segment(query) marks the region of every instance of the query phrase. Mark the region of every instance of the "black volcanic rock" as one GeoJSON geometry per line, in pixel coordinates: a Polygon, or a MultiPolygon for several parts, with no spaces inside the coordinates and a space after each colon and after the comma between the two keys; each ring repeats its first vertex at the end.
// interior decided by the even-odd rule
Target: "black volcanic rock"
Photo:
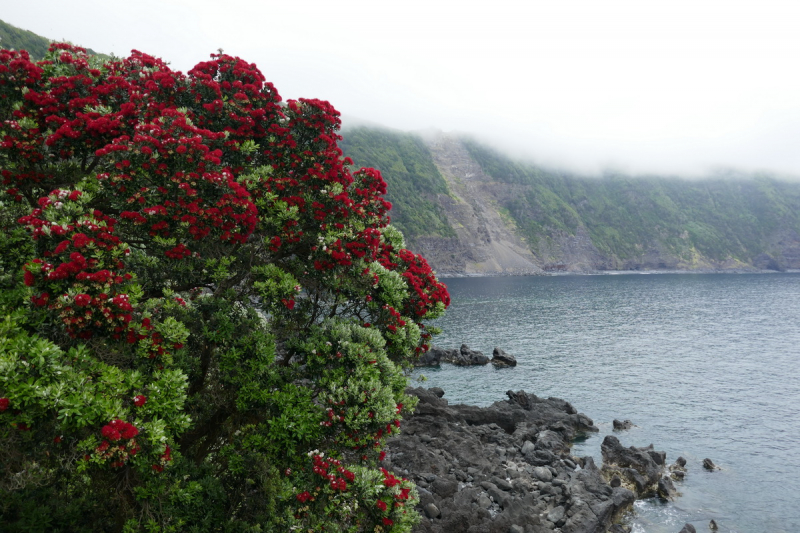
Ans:
{"type": "Polygon", "coordinates": [[[613,422],[613,427],[615,431],[619,431],[631,429],[634,425],[630,420],[626,420],[622,421],[615,419],[614,418],[613,422]]]}
{"type": "Polygon", "coordinates": [[[452,363],[461,366],[484,365],[489,363],[489,359],[480,351],[471,350],[466,344],[462,344],[460,348],[458,358],[452,363]]]}
{"type": "Polygon", "coordinates": [[[631,490],[638,498],[642,498],[656,495],[670,501],[679,495],[675,488],[670,477],[666,472],[666,452],[655,451],[652,444],[646,447],[623,447],[615,436],[607,435],[601,446],[603,461],[602,471],[606,479],[612,480],[618,477],[621,481],[621,485],[631,490]]]}
{"type": "Polygon", "coordinates": [[[517,362],[515,357],[507,353],[503,350],[497,347],[495,347],[493,351],[493,356],[491,362],[494,366],[499,367],[513,367],[517,365],[517,362]]]}
{"type": "Polygon", "coordinates": [[[622,486],[611,488],[591,458],[578,458],[570,455],[570,443],[577,435],[598,431],[591,419],[577,412],[570,403],[554,398],[544,399],[523,391],[507,393],[509,399],[485,408],[463,405],[451,405],[435,391],[418,388],[407,391],[420,399],[415,413],[404,421],[401,434],[388,442],[385,467],[416,482],[419,488],[421,521],[413,531],[431,533],[464,532],[468,533],[549,532],[559,527],[562,533],[598,533],[607,531],[632,505],[635,494],[622,486]]]}
{"type": "Polygon", "coordinates": [[[415,362],[415,366],[420,367],[440,366],[443,363],[448,363],[460,366],[465,366],[484,365],[489,363],[489,358],[485,356],[482,352],[470,349],[466,344],[462,344],[460,349],[446,349],[433,346],[415,362]]]}

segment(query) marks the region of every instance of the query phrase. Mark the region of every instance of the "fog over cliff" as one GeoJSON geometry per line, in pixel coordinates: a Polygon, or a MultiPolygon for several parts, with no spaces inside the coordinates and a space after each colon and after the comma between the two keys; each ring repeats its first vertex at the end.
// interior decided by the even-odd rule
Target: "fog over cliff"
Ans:
{"type": "Polygon", "coordinates": [[[800,71],[794,67],[800,54],[794,3],[787,0],[728,2],[717,0],[622,0],[518,3],[513,1],[442,3],[418,0],[389,4],[358,0],[334,3],[315,0],[275,3],[234,0],[221,4],[202,0],[143,0],[134,4],[95,0],[41,0],[34,3],[4,2],[2,19],[45,36],[67,39],[93,49],[122,56],[134,48],[161,57],[184,72],[219,48],[257,64],[285,98],[310,97],[330,100],[346,117],[358,117],[401,130],[437,129],[469,133],[542,164],[593,174],[614,170],[630,173],[676,173],[692,176],[722,167],[800,175],[800,71]]]}

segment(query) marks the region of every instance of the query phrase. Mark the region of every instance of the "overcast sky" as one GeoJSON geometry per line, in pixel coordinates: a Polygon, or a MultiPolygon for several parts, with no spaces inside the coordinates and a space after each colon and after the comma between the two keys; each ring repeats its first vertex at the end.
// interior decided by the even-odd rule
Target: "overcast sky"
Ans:
{"type": "Polygon", "coordinates": [[[66,39],[101,52],[125,56],[133,48],[161,57],[184,72],[219,48],[257,64],[284,98],[312,97],[328,100],[343,113],[345,124],[360,119],[402,130],[435,129],[473,134],[539,162],[583,171],[670,172],[699,175],[721,167],[800,174],[800,4],[791,1],[621,0],[347,1],[135,0],[0,0],[0,19],[49,38],[66,39]]]}

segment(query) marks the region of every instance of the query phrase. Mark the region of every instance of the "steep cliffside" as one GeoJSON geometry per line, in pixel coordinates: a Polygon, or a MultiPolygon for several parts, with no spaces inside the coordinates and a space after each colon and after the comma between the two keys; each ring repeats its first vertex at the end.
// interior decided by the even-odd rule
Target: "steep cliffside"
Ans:
{"type": "Polygon", "coordinates": [[[440,274],[532,274],[550,271],[587,272],[601,270],[663,270],[800,269],[800,184],[759,176],[689,181],[666,177],[631,177],[619,175],[592,178],[556,172],[513,160],[470,139],[441,135],[411,142],[412,135],[359,128],[358,135],[345,131],[344,151],[360,166],[373,166],[382,170],[389,186],[388,198],[396,205],[394,221],[405,233],[411,247],[423,254],[440,274]]]}
{"type": "MultiPolygon", "coordinates": [[[[541,272],[535,257],[511,218],[503,215],[501,204],[493,190],[507,191],[507,187],[496,188],[493,181],[471,157],[463,144],[455,138],[440,136],[428,143],[435,164],[447,183],[450,194],[438,194],[437,199],[450,225],[455,231],[462,250],[463,265],[461,272],[468,274],[528,274],[541,272]]],[[[442,259],[438,250],[439,245],[434,238],[419,241],[421,252],[438,266],[442,259]]]]}

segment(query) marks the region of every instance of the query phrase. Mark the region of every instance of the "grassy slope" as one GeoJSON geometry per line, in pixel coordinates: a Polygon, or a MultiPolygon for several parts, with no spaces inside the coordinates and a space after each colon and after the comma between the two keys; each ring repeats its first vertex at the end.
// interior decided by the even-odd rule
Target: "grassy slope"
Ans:
{"type": "Polygon", "coordinates": [[[346,155],[352,158],[356,167],[372,167],[380,170],[388,188],[387,199],[394,205],[391,214],[392,221],[410,240],[422,236],[452,237],[456,235],[435,200],[436,194],[448,194],[446,182],[437,169],[424,142],[416,135],[366,127],[345,128],[342,133],[344,138],[340,145],[346,155]]]}
{"type": "Polygon", "coordinates": [[[694,250],[713,260],[736,259],[746,261],[765,251],[766,242],[777,230],[787,228],[800,232],[800,184],[781,181],[764,176],[735,180],[714,179],[691,181],[665,177],[643,177],[609,176],[602,178],[589,178],[544,170],[535,166],[516,162],[474,141],[466,140],[468,150],[490,176],[499,181],[526,185],[527,195],[515,199],[506,207],[533,244],[554,230],[562,230],[571,234],[581,225],[585,227],[599,250],[624,260],[638,255],[656,242],[678,257],[689,260],[694,250]]]}
{"type": "MultiPolygon", "coordinates": [[[[44,57],[48,50],[51,40],[40,36],[28,30],[21,29],[0,20],[0,48],[6,49],[23,50],[27,50],[33,60],[40,60],[44,57]]],[[[96,55],[107,59],[110,57],[103,54],[99,54],[91,49],[86,49],[89,54],[96,55]]]]}

